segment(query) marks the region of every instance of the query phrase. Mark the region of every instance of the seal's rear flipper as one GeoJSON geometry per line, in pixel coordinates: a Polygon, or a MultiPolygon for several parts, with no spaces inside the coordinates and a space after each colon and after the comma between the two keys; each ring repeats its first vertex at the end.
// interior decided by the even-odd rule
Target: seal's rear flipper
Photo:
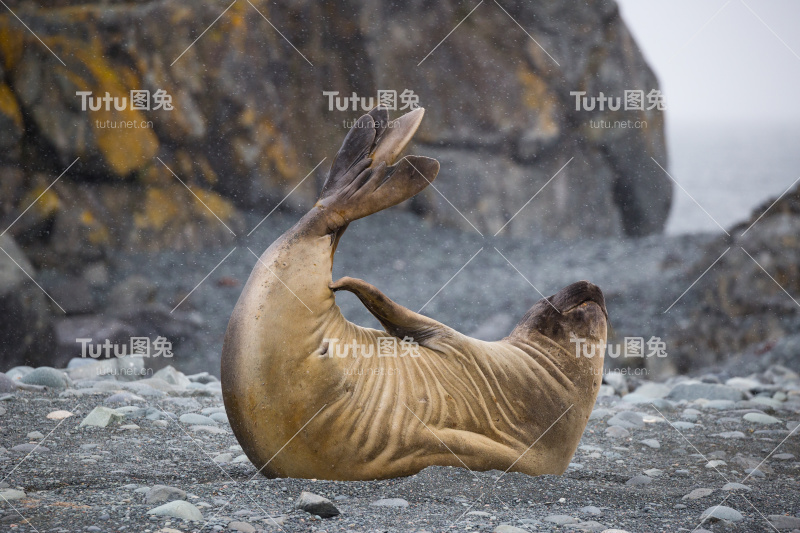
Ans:
{"type": "Polygon", "coordinates": [[[424,112],[421,107],[392,122],[388,122],[388,112],[383,108],[376,108],[368,114],[361,117],[347,135],[332,165],[317,205],[327,212],[330,229],[335,230],[344,227],[350,222],[395,205],[414,196],[434,180],[439,171],[439,164],[436,160],[419,156],[405,156],[396,165],[392,165],[411,138],[419,125],[424,112]]]}
{"type": "Polygon", "coordinates": [[[383,326],[388,333],[400,339],[409,337],[420,345],[435,350],[441,350],[446,340],[460,335],[455,331],[433,319],[412,311],[394,302],[374,286],[360,279],[344,277],[329,286],[334,291],[345,290],[354,293],[383,326]]]}

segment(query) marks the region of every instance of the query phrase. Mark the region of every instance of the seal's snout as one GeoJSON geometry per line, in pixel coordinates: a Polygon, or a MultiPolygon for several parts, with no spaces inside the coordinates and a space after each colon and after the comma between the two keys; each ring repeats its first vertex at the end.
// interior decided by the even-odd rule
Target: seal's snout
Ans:
{"type": "Polygon", "coordinates": [[[599,306],[603,313],[606,319],[608,319],[608,315],[603,294],[599,287],[589,282],[584,280],[572,284],[566,287],[548,299],[559,312],[564,314],[588,302],[593,302],[599,306]]]}
{"type": "Polygon", "coordinates": [[[608,315],[603,294],[599,287],[587,281],[580,281],[567,286],[550,297],[539,300],[522,319],[512,332],[510,336],[528,337],[535,332],[557,341],[565,346],[569,346],[570,332],[583,337],[596,339],[605,338],[608,324],[608,315]]]}

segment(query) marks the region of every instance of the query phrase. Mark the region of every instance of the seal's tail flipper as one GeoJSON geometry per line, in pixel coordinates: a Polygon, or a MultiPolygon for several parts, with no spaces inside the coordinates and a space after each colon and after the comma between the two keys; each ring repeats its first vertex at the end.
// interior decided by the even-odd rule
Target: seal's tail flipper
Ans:
{"type": "Polygon", "coordinates": [[[413,136],[425,111],[419,108],[389,123],[387,109],[378,107],[360,118],[347,135],[332,165],[317,205],[325,209],[334,228],[344,227],[350,222],[395,205],[414,196],[434,180],[439,170],[439,164],[436,160],[419,156],[406,156],[393,166],[394,162],[413,136]]]}
{"type": "Polygon", "coordinates": [[[378,289],[364,280],[348,277],[344,277],[329,286],[334,291],[345,290],[354,293],[383,326],[388,333],[400,339],[409,337],[419,344],[435,350],[441,349],[448,340],[461,334],[429,317],[414,312],[391,300],[378,289]]]}

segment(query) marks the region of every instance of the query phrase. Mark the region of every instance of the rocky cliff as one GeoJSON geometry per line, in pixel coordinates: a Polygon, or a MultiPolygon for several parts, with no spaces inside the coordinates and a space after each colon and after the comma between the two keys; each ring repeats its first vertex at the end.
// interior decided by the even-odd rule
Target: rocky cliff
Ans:
{"type": "Polygon", "coordinates": [[[683,358],[679,365],[680,371],[720,363],[725,353],[750,352],[759,357],[772,357],[771,351],[780,338],[800,331],[800,302],[795,295],[800,294],[800,184],[783,195],[768,201],[754,209],[749,219],[731,228],[705,249],[705,255],[687,272],[686,280],[696,279],[713,264],[698,284],[700,289],[691,299],[691,316],[677,328],[678,349],[683,358]]]}
{"type": "Polygon", "coordinates": [[[363,111],[330,109],[328,91],[369,98],[379,90],[412,91],[429,113],[413,151],[437,157],[443,164],[437,186],[410,206],[419,213],[484,233],[495,233],[563,166],[569,163],[503,231],[532,238],[641,235],[661,231],[672,199],[669,180],[650,158],[666,163],[661,110],[576,110],[574,91],[622,97],[625,90],[653,91],[658,85],[624,24],[614,1],[481,3],[476,9],[460,2],[248,2],[188,4],[172,0],[85,3],[55,1],[7,3],[35,35],[10,13],[0,14],[0,215],[4,228],[37,197],[41,198],[9,231],[37,266],[81,266],[119,250],[197,249],[226,243],[245,230],[241,210],[266,213],[297,186],[283,208],[307,208],[314,200],[330,159],[298,187],[301,180],[321,160],[334,154],[349,121],[363,111]],[[129,98],[132,90],[150,91],[150,109],[116,108],[113,98],[129,98]],[[597,120],[646,122],[646,127],[593,127],[597,120]],[[167,95],[174,109],[156,108],[155,92],[167,95]],[[93,111],[91,97],[111,97],[93,111]],[[74,160],[78,160],[52,188],[47,188],[74,160]],[[463,23],[437,46],[462,19],[463,23]]]}

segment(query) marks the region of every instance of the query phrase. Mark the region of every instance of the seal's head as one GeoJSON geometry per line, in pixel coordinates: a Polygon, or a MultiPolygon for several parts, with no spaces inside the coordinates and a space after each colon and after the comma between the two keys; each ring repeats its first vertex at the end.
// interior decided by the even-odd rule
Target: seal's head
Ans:
{"type": "Polygon", "coordinates": [[[545,337],[559,346],[572,356],[597,354],[602,358],[606,340],[608,316],[603,295],[599,287],[587,281],[579,281],[568,286],[555,294],[536,303],[513,330],[511,336],[535,341],[545,337]]]}

